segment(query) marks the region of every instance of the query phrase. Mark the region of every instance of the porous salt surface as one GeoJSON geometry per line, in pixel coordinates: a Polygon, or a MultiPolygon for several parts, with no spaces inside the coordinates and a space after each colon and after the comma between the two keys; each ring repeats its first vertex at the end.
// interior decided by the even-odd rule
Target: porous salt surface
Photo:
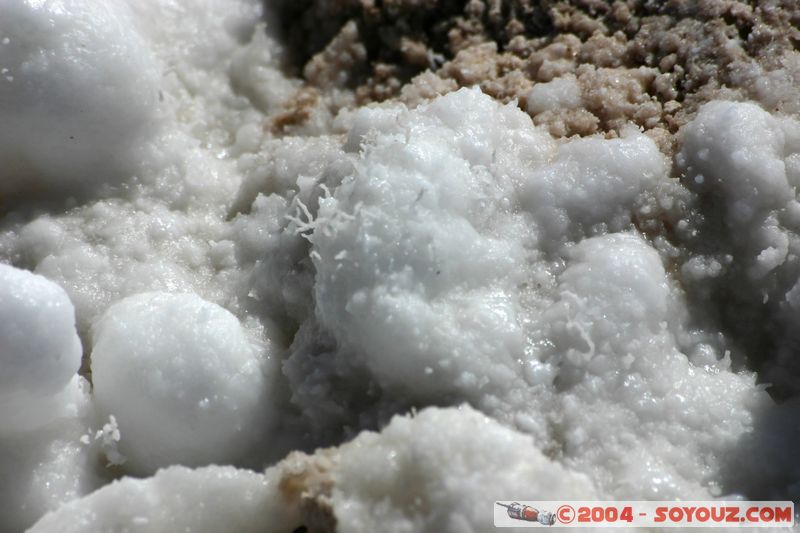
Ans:
{"type": "MultiPolygon", "coordinates": [[[[751,45],[781,58],[767,85],[751,86],[766,64],[737,58],[739,91],[686,89],[687,108],[671,123],[644,94],[654,75],[641,65],[599,66],[614,45],[599,33],[585,47],[568,36],[499,53],[482,44],[459,46],[456,58],[401,89],[398,100],[360,108],[359,67],[371,54],[352,19],[304,67],[302,80],[290,67],[299,52],[277,28],[287,6],[253,0],[180,2],[0,1],[0,397],[7,408],[0,416],[0,531],[39,531],[195,530],[342,531],[483,531],[491,529],[489,504],[496,499],[615,499],[798,498],[800,470],[792,453],[797,431],[800,222],[800,123],[789,95],[797,52],[755,41],[751,45]],[[498,94],[498,68],[528,51],[538,74],[498,94]]],[[[783,26],[783,8],[739,13],[758,39],[783,26]]],[[[406,39],[404,58],[441,66],[441,60],[406,39]]],[[[702,35],[683,14],[675,34],[702,35]]],[[[625,61],[634,61],[636,41],[626,46],[625,61]]],[[[625,18],[619,5],[603,22],[625,18]]],[[[590,23],[572,13],[571,29],[590,23]]],[[[642,18],[642,29],[665,21],[642,18]]]]}

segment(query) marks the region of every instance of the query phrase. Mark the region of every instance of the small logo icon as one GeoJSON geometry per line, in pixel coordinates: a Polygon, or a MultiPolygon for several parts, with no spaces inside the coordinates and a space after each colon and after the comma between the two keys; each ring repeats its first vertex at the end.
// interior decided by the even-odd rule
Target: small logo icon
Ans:
{"type": "Polygon", "coordinates": [[[556,516],[551,512],[537,509],[533,507],[515,502],[508,504],[496,502],[497,505],[506,508],[509,517],[516,520],[531,522],[537,522],[543,525],[552,526],[556,520],[556,516]]]}
{"type": "Polygon", "coordinates": [[[575,518],[576,513],[573,507],[569,505],[562,505],[556,510],[556,515],[561,523],[568,524],[572,522],[575,518]]]}

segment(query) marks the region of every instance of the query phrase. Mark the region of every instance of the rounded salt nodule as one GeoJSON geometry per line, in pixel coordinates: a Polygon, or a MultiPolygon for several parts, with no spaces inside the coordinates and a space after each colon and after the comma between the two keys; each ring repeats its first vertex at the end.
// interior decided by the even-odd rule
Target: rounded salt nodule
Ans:
{"type": "Polygon", "coordinates": [[[148,473],[173,464],[192,466],[214,463],[222,464],[236,461],[256,439],[267,415],[266,396],[266,378],[258,349],[250,340],[236,317],[228,311],[193,294],[176,294],[153,292],[131,296],[113,305],[95,326],[92,365],[95,403],[104,414],[116,416],[121,434],[119,450],[128,460],[127,466],[132,472],[148,473]]]}
{"type": "Polygon", "coordinates": [[[134,166],[140,146],[156,120],[159,69],[151,53],[137,32],[127,5],[117,0],[92,1],[62,0],[55,2],[20,0],[2,3],[0,22],[0,114],[3,118],[3,127],[0,131],[0,193],[19,194],[81,193],[126,176],[134,166]]]}
{"type": "Polygon", "coordinates": [[[70,405],[79,393],[77,372],[81,364],[82,348],[76,331],[74,307],[65,291],[58,285],[34,273],[0,263],[0,385],[0,403],[3,407],[0,417],[0,433],[6,434],[34,429],[66,415],[70,405]]]}

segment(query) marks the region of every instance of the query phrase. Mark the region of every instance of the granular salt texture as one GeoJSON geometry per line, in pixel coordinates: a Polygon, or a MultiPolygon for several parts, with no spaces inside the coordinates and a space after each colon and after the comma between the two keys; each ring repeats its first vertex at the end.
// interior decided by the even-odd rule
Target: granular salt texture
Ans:
{"type": "MultiPolygon", "coordinates": [[[[796,388],[796,203],[798,127],[778,114],[797,112],[796,7],[785,2],[752,6],[734,1],[647,3],[510,2],[506,11],[481,0],[443,7],[427,2],[388,2],[370,11],[364,3],[324,2],[295,3],[285,11],[312,6],[295,24],[316,28],[299,47],[280,43],[274,13],[259,21],[265,3],[254,0],[120,2],[101,4],[23,2],[4,20],[44,22],[47,10],[61,5],[53,33],[1,26],[0,59],[16,66],[27,50],[43,49],[52,71],[79,85],[93,72],[110,82],[123,106],[71,115],[63,99],[96,97],[97,86],[62,94],[57,84],[48,85],[59,124],[44,129],[9,69],[5,89],[14,105],[2,118],[32,114],[26,130],[4,129],[14,169],[0,220],[0,258],[58,282],[74,304],[79,336],[91,346],[90,326],[127,297],[149,291],[196,293],[232,344],[256,336],[269,346],[257,353],[249,343],[231,359],[265,366],[265,375],[227,393],[242,409],[218,423],[238,436],[221,444],[205,434],[157,461],[135,455],[153,444],[185,443],[163,402],[186,414],[200,409],[188,390],[167,385],[150,395],[133,390],[124,368],[138,368],[148,385],[159,372],[208,392],[230,368],[192,363],[190,353],[209,354],[193,327],[177,328],[190,313],[135,319],[175,343],[140,367],[126,357],[149,344],[116,326],[104,351],[125,362],[105,373],[121,382],[113,392],[94,374],[98,417],[82,391],[70,416],[1,442],[3,478],[22,481],[1,486],[3,530],[19,531],[46,510],[91,491],[114,472],[102,466],[126,452],[130,471],[149,472],[162,463],[223,461],[258,466],[287,450],[339,443],[414,407],[469,403],[484,415],[448,410],[391,423],[390,440],[367,433],[355,439],[405,458],[431,452],[447,468],[417,491],[443,510],[419,514],[401,499],[403,472],[416,472],[413,457],[397,472],[361,469],[368,445],[292,455],[278,468],[282,494],[318,518],[284,525],[329,530],[339,515],[341,527],[370,527],[373,509],[385,509],[397,527],[480,528],[484,522],[444,494],[474,497],[446,484],[448,471],[461,472],[448,458],[469,458],[472,473],[489,487],[516,479],[494,463],[473,461],[484,449],[466,429],[443,450],[415,447],[415,437],[435,434],[429,423],[459,428],[468,421],[525,449],[520,459],[571,481],[590,478],[590,498],[704,498],[721,495],[794,497],[799,476],[792,454],[796,400],[775,406],[745,364],[786,397],[796,388]],[[98,116],[117,118],[99,143],[60,145],[42,155],[16,142],[35,128],[46,142],[68,123],[92,133],[98,116]],[[339,453],[348,458],[340,506],[331,506],[339,453]],[[397,104],[338,110],[395,95],[410,105],[433,102],[411,111],[397,104]],[[320,474],[293,492],[290,471],[304,465],[320,474]],[[122,415],[139,404],[154,415],[128,430],[122,415]],[[750,98],[762,104],[712,104],[677,137],[704,101],[750,98]],[[61,209],[35,210],[29,200],[70,197],[61,209]],[[82,26],[93,47],[61,50],[82,26]],[[518,101],[505,108],[474,89],[438,96],[473,83],[498,101],[518,101]],[[658,151],[671,155],[676,139],[684,141],[676,169],[658,151]],[[556,137],[603,132],[606,137],[554,141],[543,128],[556,137]],[[282,377],[272,369],[290,342],[282,377]],[[245,444],[266,436],[265,444],[247,454],[245,444]],[[371,489],[392,501],[376,504],[371,489]],[[65,172],[50,173],[57,158],[65,172]]],[[[145,499],[160,485],[151,478],[97,499],[104,520],[126,510],[128,488],[145,499]]],[[[162,512],[149,507],[139,515],[163,517],[166,529],[192,517],[165,499],[162,512]]],[[[170,486],[194,499],[187,482],[170,486]]]]}
{"type": "MultiPolygon", "coordinates": [[[[114,34],[124,41],[96,49],[97,53],[109,50],[123,51],[141,42],[157,78],[152,106],[135,112],[142,117],[158,114],[159,127],[144,136],[145,150],[136,152],[136,172],[127,172],[122,187],[114,190],[114,198],[67,203],[65,209],[34,216],[17,216],[17,210],[0,221],[0,256],[44,275],[62,285],[76,306],[79,335],[88,344],[90,325],[114,302],[135,293],[155,290],[194,293],[233,310],[247,305],[247,289],[243,290],[233,243],[225,220],[248,165],[271,135],[263,125],[269,113],[282,111],[281,102],[290,96],[296,81],[284,75],[280,67],[282,50],[259,22],[261,2],[254,0],[229,1],[209,0],[203,3],[145,2],[96,3],[62,2],[58,20],[81,22],[86,12],[114,13],[125,27],[114,34]]],[[[98,180],[111,182],[119,176],[104,166],[97,166],[82,175],[94,177],[93,193],[98,180]]],[[[127,157],[130,146],[108,146],[101,143],[103,156],[119,162],[127,157]]],[[[57,198],[82,197],[77,183],[62,182],[57,198]]],[[[144,68],[128,86],[132,89],[148,86],[148,70],[144,68]]],[[[119,112],[135,111],[137,100],[122,96],[117,101],[129,101],[119,112]]],[[[257,320],[247,320],[247,329],[258,330],[257,320]]],[[[114,69],[124,69],[126,61],[120,60],[114,69]]]]}
{"type": "Polygon", "coordinates": [[[658,200],[670,185],[665,161],[652,139],[629,129],[621,139],[579,139],[557,146],[515,106],[500,106],[476,90],[460,90],[410,112],[395,106],[362,110],[355,120],[345,148],[360,151],[355,170],[330,196],[322,194],[314,222],[294,229],[309,232],[317,275],[314,283],[315,315],[302,325],[285,368],[296,402],[319,432],[339,424],[368,425],[409,404],[466,400],[492,416],[533,435],[539,447],[595,480],[599,491],[608,497],[702,498],[720,494],[725,460],[742,436],[753,430],[754,413],[769,401],[750,373],[731,371],[730,363],[687,324],[686,298],[677,280],[667,273],[659,253],[635,231],[634,212],[660,216],[658,200]]]}
{"type": "Polygon", "coordinates": [[[71,404],[79,397],[77,372],[80,366],[82,349],[75,327],[74,309],[68,297],[62,288],[43,277],[0,263],[0,359],[2,366],[0,377],[0,397],[4,406],[0,419],[0,434],[10,434],[35,428],[67,415],[71,404]]]}
{"type": "MultiPolygon", "coordinates": [[[[476,90],[462,90],[414,112],[400,107],[365,109],[356,114],[345,148],[353,153],[363,151],[352,176],[346,177],[331,197],[320,197],[318,217],[305,231],[313,228],[311,257],[317,270],[314,291],[317,318],[304,322],[285,370],[293,386],[294,399],[320,426],[338,426],[332,411],[349,418],[349,404],[368,413],[375,407],[351,397],[371,389],[347,385],[331,389],[329,381],[339,375],[355,384],[362,365],[400,402],[427,401],[460,391],[471,395],[485,386],[494,389],[506,379],[514,379],[515,355],[523,350],[524,334],[516,317],[519,305],[510,287],[522,280],[514,265],[526,262],[525,240],[535,238],[525,218],[515,212],[514,183],[523,179],[526,168],[534,168],[549,158],[556,146],[546,133],[532,128],[528,117],[512,107],[502,107],[476,90]],[[318,352],[330,350],[330,335],[341,349],[332,357],[318,357],[318,352]]],[[[304,228],[289,226],[287,232],[304,228]]]]}
{"type": "Polygon", "coordinates": [[[366,432],[338,450],[338,468],[332,473],[333,483],[330,500],[338,531],[344,533],[382,530],[405,533],[420,532],[440,532],[487,531],[493,528],[492,494],[524,494],[532,500],[567,498],[581,500],[595,499],[598,495],[589,478],[566,468],[542,454],[530,437],[514,431],[466,406],[446,409],[429,408],[412,417],[396,417],[379,433],[366,432]]]}
{"type": "Polygon", "coordinates": [[[685,182],[708,206],[705,218],[693,226],[696,237],[686,241],[691,252],[682,270],[693,291],[713,299],[712,311],[720,313],[723,324],[746,351],[749,363],[762,371],[764,380],[775,385],[774,392],[781,397],[798,391],[797,378],[800,373],[795,358],[797,347],[796,335],[798,256],[800,252],[800,206],[796,198],[796,189],[800,183],[800,123],[794,118],[773,116],[754,104],[717,101],[705,105],[684,130],[682,148],[676,159],[685,172],[685,182]]]}
{"type": "Polygon", "coordinates": [[[75,305],[79,332],[85,343],[90,343],[89,328],[110,305],[129,295],[147,291],[196,292],[206,299],[228,305],[235,305],[235,292],[232,286],[236,282],[234,243],[230,241],[221,215],[213,216],[200,209],[190,212],[170,208],[161,201],[146,197],[130,201],[118,199],[98,200],[65,212],[43,215],[30,222],[20,224],[0,237],[6,252],[23,264],[33,266],[36,272],[56,281],[67,291],[75,305]]]}
{"type": "Polygon", "coordinates": [[[296,509],[291,502],[282,501],[277,490],[275,479],[258,473],[221,466],[211,466],[193,470],[178,465],[158,471],[153,477],[145,479],[126,478],[112,483],[85,498],[74,501],[45,516],[29,531],[33,533],[75,533],[89,531],[104,533],[120,531],[139,531],[156,532],[191,531],[197,533],[218,533],[224,531],[263,533],[290,533],[299,522],[296,509]]]}
{"type": "MultiPolygon", "coordinates": [[[[567,268],[559,278],[559,301],[547,310],[541,320],[548,327],[549,355],[544,361],[557,369],[553,383],[558,391],[553,421],[561,436],[559,444],[566,465],[586,473],[612,497],[660,499],[719,496],[723,490],[721,472],[729,466],[728,459],[741,438],[753,430],[754,414],[771,403],[764,392],[755,386],[753,374],[731,372],[729,359],[693,362],[681,349],[681,341],[688,333],[678,321],[685,311],[682,293],[666,273],[657,253],[639,236],[623,233],[585,239],[571,250],[567,268]]],[[[698,350],[696,340],[683,350],[698,350]]]]}
{"type": "Polygon", "coordinates": [[[177,466],[162,470],[146,480],[125,478],[46,515],[31,529],[32,533],[121,530],[166,531],[189,529],[193,531],[250,531],[287,533],[304,526],[310,533],[329,531],[352,532],[385,530],[396,532],[435,532],[480,531],[492,528],[492,499],[485,496],[490,493],[523,492],[533,499],[560,498],[597,499],[597,492],[588,477],[567,469],[542,454],[529,436],[523,435],[464,405],[457,408],[428,408],[413,416],[397,416],[379,433],[365,432],[351,442],[310,455],[294,453],[262,474],[214,466],[192,470],[177,466]]]}
{"type": "Polygon", "coordinates": [[[138,159],[142,144],[152,129],[156,113],[158,69],[147,46],[136,31],[126,3],[121,1],[87,2],[76,0],[50,2],[24,1],[4,2],[0,28],[0,111],[3,125],[0,135],[0,192],[42,195],[79,191],[96,193],[105,183],[119,181],[138,159]]]}
{"type": "Polygon", "coordinates": [[[519,217],[513,217],[513,181],[521,171],[514,164],[533,166],[545,159],[555,146],[546,135],[530,127],[529,119],[512,108],[502,108],[477,91],[463,90],[416,112],[366,111],[357,118],[347,146],[354,146],[363,130],[366,154],[356,176],[343,182],[332,198],[322,200],[313,240],[317,273],[315,292],[318,314],[323,325],[334,333],[343,345],[366,357],[371,370],[385,383],[404,386],[412,396],[428,398],[445,393],[445,383],[463,380],[485,380],[487,371],[506,372],[500,365],[492,367],[488,360],[501,360],[521,351],[523,341],[512,296],[501,291],[515,265],[524,262],[526,253],[519,240],[502,238],[507,233],[528,234],[519,217]],[[373,133],[378,135],[375,143],[368,142],[373,133]]]}
{"type": "Polygon", "coordinates": [[[0,530],[12,532],[25,530],[44,514],[65,503],[90,493],[109,481],[109,473],[105,467],[106,462],[99,456],[96,448],[82,443],[80,439],[90,425],[93,416],[89,392],[90,384],[83,382],[73,401],[71,416],[62,418],[43,427],[0,437],[0,499],[0,530]]]}
{"type": "Polygon", "coordinates": [[[566,237],[575,240],[586,234],[610,231],[619,231],[630,227],[635,204],[646,190],[654,194],[666,174],[666,162],[656,146],[647,136],[632,128],[624,132],[622,139],[605,140],[597,137],[573,140],[561,146],[555,159],[547,165],[533,171],[526,178],[520,192],[521,205],[532,214],[549,239],[540,241],[540,247],[551,249],[563,245],[566,237]]]}
{"type": "Polygon", "coordinates": [[[40,515],[64,502],[86,494],[98,486],[92,463],[96,457],[77,440],[85,428],[85,420],[91,417],[87,383],[77,375],[81,362],[82,348],[75,329],[74,308],[62,288],[41,276],[0,263],[0,403],[4,407],[0,413],[0,492],[0,531],[19,531],[33,523],[40,515]]]}
{"type": "MultiPolygon", "coordinates": [[[[559,253],[562,247],[588,233],[629,229],[635,200],[656,188],[666,171],[665,161],[650,139],[632,131],[622,140],[583,139],[558,147],[513,106],[499,106],[477,90],[462,90],[412,112],[392,107],[364,109],[356,116],[345,148],[364,151],[353,178],[347,178],[330,198],[321,198],[318,218],[312,223],[316,274],[315,295],[319,322],[348,350],[356,352],[386,386],[404,388],[407,396],[422,398],[447,395],[450,390],[474,391],[514,379],[516,361],[525,349],[524,306],[541,306],[548,289],[519,292],[531,276],[539,286],[554,285],[553,268],[558,269],[558,257],[547,257],[541,252],[559,253]],[[411,351],[401,339],[415,338],[411,351]]],[[[288,365],[290,379],[295,378],[294,364],[303,358],[298,354],[288,365]]]]}
{"type": "Polygon", "coordinates": [[[538,114],[547,111],[552,111],[564,109],[574,109],[579,107],[581,103],[581,93],[580,88],[574,75],[566,75],[550,82],[537,84],[532,88],[527,97],[527,111],[532,114],[538,114]]]}
{"type": "Polygon", "coordinates": [[[269,311],[272,318],[293,333],[299,323],[306,319],[313,310],[312,290],[315,273],[309,254],[309,243],[300,232],[286,230],[298,216],[301,225],[308,221],[304,209],[316,212],[322,187],[336,188],[352,170],[352,154],[343,153],[341,136],[327,135],[316,137],[286,137],[268,142],[262,152],[242,157],[239,167],[243,171],[244,179],[233,207],[234,217],[230,239],[236,243],[236,254],[238,265],[246,274],[245,286],[260,308],[269,311]]]}
{"type": "Polygon", "coordinates": [[[95,400],[100,411],[116,417],[121,432],[120,451],[130,462],[125,464],[131,471],[149,473],[172,464],[198,465],[238,460],[271,425],[272,410],[269,401],[269,383],[274,371],[274,361],[252,344],[236,317],[224,309],[191,294],[145,293],[129,297],[113,305],[95,326],[92,356],[92,372],[95,400]]]}
{"type": "Polygon", "coordinates": [[[683,131],[683,145],[678,160],[690,175],[695,189],[701,191],[718,191],[727,202],[727,215],[729,225],[757,223],[763,218],[763,211],[782,207],[794,198],[792,187],[798,180],[796,163],[792,164],[797,157],[797,125],[792,121],[782,122],[755,104],[715,101],[703,106],[695,119],[683,131]]]}

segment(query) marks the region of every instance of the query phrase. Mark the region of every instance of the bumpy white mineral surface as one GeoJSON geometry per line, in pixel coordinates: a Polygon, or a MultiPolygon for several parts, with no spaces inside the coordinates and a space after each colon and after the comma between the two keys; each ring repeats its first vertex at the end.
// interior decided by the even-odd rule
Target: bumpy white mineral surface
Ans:
{"type": "MultiPolygon", "coordinates": [[[[302,125],[277,130],[269,126],[286,110],[301,84],[286,66],[288,53],[256,0],[147,1],[0,0],[0,531],[243,531],[440,532],[489,531],[495,499],[621,499],[800,498],[800,465],[793,453],[798,437],[800,321],[800,120],[746,102],[710,101],[680,132],[674,161],[633,124],[616,137],[553,138],[514,103],[503,105],[475,88],[461,89],[409,108],[395,102],[332,113],[353,99],[339,88],[318,97],[302,125]]],[[[531,113],[580,106],[576,81],[569,76],[532,88],[525,105],[531,113]]]]}

